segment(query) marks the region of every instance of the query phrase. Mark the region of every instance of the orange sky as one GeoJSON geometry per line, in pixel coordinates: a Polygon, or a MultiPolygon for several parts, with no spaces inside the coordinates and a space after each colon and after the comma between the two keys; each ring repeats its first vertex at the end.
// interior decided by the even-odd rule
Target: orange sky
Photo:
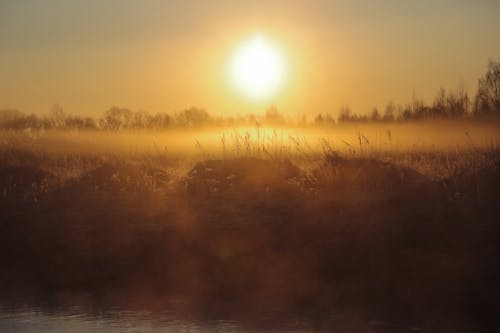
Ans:
{"type": "Polygon", "coordinates": [[[491,0],[452,0],[407,2],[392,0],[360,1],[313,0],[309,1],[233,1],[145,0],[139,1],[101,0],[33,0],[15,1],[7,0],[0,3],[0,108],[16,108],[29,112],[45,113],[55,103],[61,104],[68,112],[94,115],[114,105],[143,110],[173,112],[192,106],[204,107],[211,113],[224,115],[263,112],[268,104],[274,102],[282,112],[291,115],[324,112],[336,113],[342,104],[349,104],[354,112],[367,113],[374,105],[383,108],[389,99],[401,104],[409,101],[414,93],[430,102],[440,86],[453,89],[462,85],[469,91],[474,91],[478,77],[485,71],[488,59],[499,59],[500,2],[491,0]],[[227,78],[227,65],[231,54],[239,43],[257,33],[266,35],[283,49],[289,63],[288,79],[280,92],[267,101],[256,103],[236,93],[227,78]]]}

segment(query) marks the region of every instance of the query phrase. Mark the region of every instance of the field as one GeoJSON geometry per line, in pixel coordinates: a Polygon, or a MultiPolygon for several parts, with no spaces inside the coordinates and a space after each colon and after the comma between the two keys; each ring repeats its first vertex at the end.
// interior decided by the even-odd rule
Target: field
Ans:
{"type": "Polygon", "coordinates": [[[436,122],[344,125],[325,127],[291,127],[215,128],[156,131],[2,131],[0,135],[0,291],[2,304],[34,304],[46,309],[74,303],[92,314],[114,306],[133,310],[159,312],[169,308],[181,319],[232,319],[249,329],[276,329],[280,318],[292,318],[278,328],[331,331],[402,332],[416,331],[433,332],[487,331],[497,325],[500,294],[500,206],[500,128],[496,125],[455,121],[447,123],[436,122]]]}

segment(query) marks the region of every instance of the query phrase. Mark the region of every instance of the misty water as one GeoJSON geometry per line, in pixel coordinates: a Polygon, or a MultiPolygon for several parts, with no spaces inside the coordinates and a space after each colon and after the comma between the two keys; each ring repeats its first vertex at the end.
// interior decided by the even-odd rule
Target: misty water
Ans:
{"type": "Polygon", "coordinates": [[[238,320],[220,317],[197,319],[183,316],[182,320],[174,310],[149,311],[145,310],[136,311],[118,307],[113,307],[92,311],[79,306],[50,307],[42,306],[21,306],[17,305],[0,305],[0,333],[13,332],[35,333],[84,332],[207,332],[322,332],[421,332],[425,331],[421,326],[415,323],[406,323],[395,321],[369,320],[364,322],[340,317],[332,315],[327,318],[316,319],[290,316],[268,315],[256,318],[252,316],[238,320]]]}
{"type": "Polygon", "coordinates": [[[148,312],[137,312],[114,308],[98,313],[86,313],[77,307],[46,310],[36,307],[19,309],[3,307],[0,311],[0,332],[41,332],[127,332],[228,332],[241,331],[237,323],[231,321],[217,320],[210,320],[203,322],[194,322],[179,320],[170,312],[155,314],[148,312]]]}
{"type": "MultiPolygon", "coordinates": [[[[90,310],[77,305],[67,306],[25,306],[12,305],[0,306],[0,332],[23,332],[27,333],[62,332],[259,332],[263,331],[284,332],[329,331],[335,327],[334,319],[314,323],[309,320],[290,317],[282,318],[269,315],[256,318],[246,318],[241,321],[233,319],[225,319],[219,316],[212,318],[190,318],[190,315],[183,314],[182,320],[176,310],[130,310],[116,306],[111,306],[105,309],[90,310]],[[330,329],[324,329],[326,324],[330,329]]],[[[374,326],[384,324],[374,322],[368,324],[374,326]]]]}

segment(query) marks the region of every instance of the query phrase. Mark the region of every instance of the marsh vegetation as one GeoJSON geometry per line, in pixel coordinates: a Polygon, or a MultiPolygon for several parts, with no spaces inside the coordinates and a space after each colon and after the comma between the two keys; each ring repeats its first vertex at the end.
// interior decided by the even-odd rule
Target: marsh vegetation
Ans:
{"type": "MultiPolygon", "coordinates": [[[[45,304],[48,298],[52,307],[75,304],[89,312],[113,306],[156,313],[169,308],[178,318],[235,320],[241,329],[276,328],[282,317],[300,321],[304,330],[354,329],[360,331],[467,331],[494,326],[499,294],[497,282],[500,277],[498,261],[500,159],[498,127],[474,122],[389,124],[325,127],[224,128],[169,131],[105,131],[85,130],[5,131],[0,134],[0,255],[2,303],[45,304]]],[[[284,330],[298,328],[285,325],[284,330]]]]}

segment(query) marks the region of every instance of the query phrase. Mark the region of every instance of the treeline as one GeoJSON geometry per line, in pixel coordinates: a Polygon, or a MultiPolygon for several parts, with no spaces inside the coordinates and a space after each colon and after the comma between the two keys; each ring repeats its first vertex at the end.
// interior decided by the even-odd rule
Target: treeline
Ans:
{"type": "Polygon", "coordinates": [[[125,108],[114,106],[103,112],[101,116],[97,118],[76,116],[67,114],[60,105],[54,105],[47,116],[27,115],[17,110],[0,110],[0,128],[13,130],[32,129],[66,129],[111,130],[123,130],[156,129],[183,128],[207,126],[253,125],[262,123],[273,124],[284,124],[289,122],[277,109],[274,105],[268,108],[264,116],[258,116],[251,114],[243,116],[229,116],[223,117],[210,115],[206,110],[196,107],[192,107],[170,115],[166,113],[157,113],[153,114],[146,111],[136,111],[125,108]]]}
{"type": "Polygon", "coordinates": [[[98,118],[85,117],[67,114],[60,105],[54,105],[51,110],[48,116],[27,115],[17,110],[0,110],[0,128],[9,129],[75,129],[93,129],[112,130],[135,129],[165,129],[177,126],[181,126],[185,127],[210,124],[213,120],[211,116],[203,109],[193,107],[185,110],[172,116],[166,113],[160,113],[152,114],[146,111],[135,111],[125,108],[114,106],[107,110],[98,118]]]}
{"type": "MultiPolygon", "coordinates": [[[[166,113],[157,113],[153,114],[145,111],[135,111],[125,108],[114,106],[103,112],[101,116],[96,118],[79,116],[67,114],[60,105],[54,105],[48,116],[27,115],[17,110],[0,110],[0,128],[17,130],[26,129],[88,129],[101,130],[144,129],[166,129],[176,127],[251,125],[262,123],[271,124],[281,124],[292,123],[304,125],[309,123],[304,116],[299,119],[289,119],[282,115],[274,105],[268,108],[263,116],[248,115],[244,116],[214,117],[202,108],[192,107],[170,115],[166,113]]],[[[500,121],[500,62],[491,61],[488,66],[486,74],[479,79],[477,91],[472,100],[465,90],[449,91],[441,88],[432,103],[428,104],[414,96],[413,100],[405,105],[397,105],[390,101],[383,110],[375,108],[367,115],[354,114],[348,106],[343,106],[336,117],[328,113],[324,114],[318,114],[313,121],[315,125],[327,125],[339,123],[360,122],[384,122],[426,120],[433,119],[465,119],[495,121],[500,121]]]]}
{"type": "MultiPolygon", "coordinates": [[[[428,105],[422,100],[414,96],[411,102],[405,105],[397,105],[392,101],[387,104],[382,111],[375,107],[369,114],[356,114],[352,112],[349,106],[343,106],[338,114],[337,120],[339,123],[344,122],[382,122],[405,121],[437,119],[482,119],[486,118],[482,111],[471,107],[471,101],[466,91],[460,89],[456,92],[448,92],[443,88],[441,88],[432,104],[428,105]]],[[[315,119],[315,123],[322,124],[335,122],[335,118],[328,114],[318,114],[315,119]]]]}
{"type": "MultiPolygon", "coordinates": [[[[390,101],[382,112],[376,107],[367,115],[354,114],[348,106],[343,106],[340,111],[337,118],[337,122],[380,122],[403,121],[438,119],[468,119],[494,121],[500,121],[500,62],[489,61],[488,68],[486,74],[478,80],[478,85],[477,92],[472,100],[463,88],[456,91],[447,91],[443,88],[440,89],[434,100],[431,104],[427,104],[421,99],[414,96],[411,102],[405,105],[397,105],[390,101]]],[[[335,123],[335,118],[329,114],[318,114],[315,119],[315,123],[320,124],[324,124],[335,123]]]]}

